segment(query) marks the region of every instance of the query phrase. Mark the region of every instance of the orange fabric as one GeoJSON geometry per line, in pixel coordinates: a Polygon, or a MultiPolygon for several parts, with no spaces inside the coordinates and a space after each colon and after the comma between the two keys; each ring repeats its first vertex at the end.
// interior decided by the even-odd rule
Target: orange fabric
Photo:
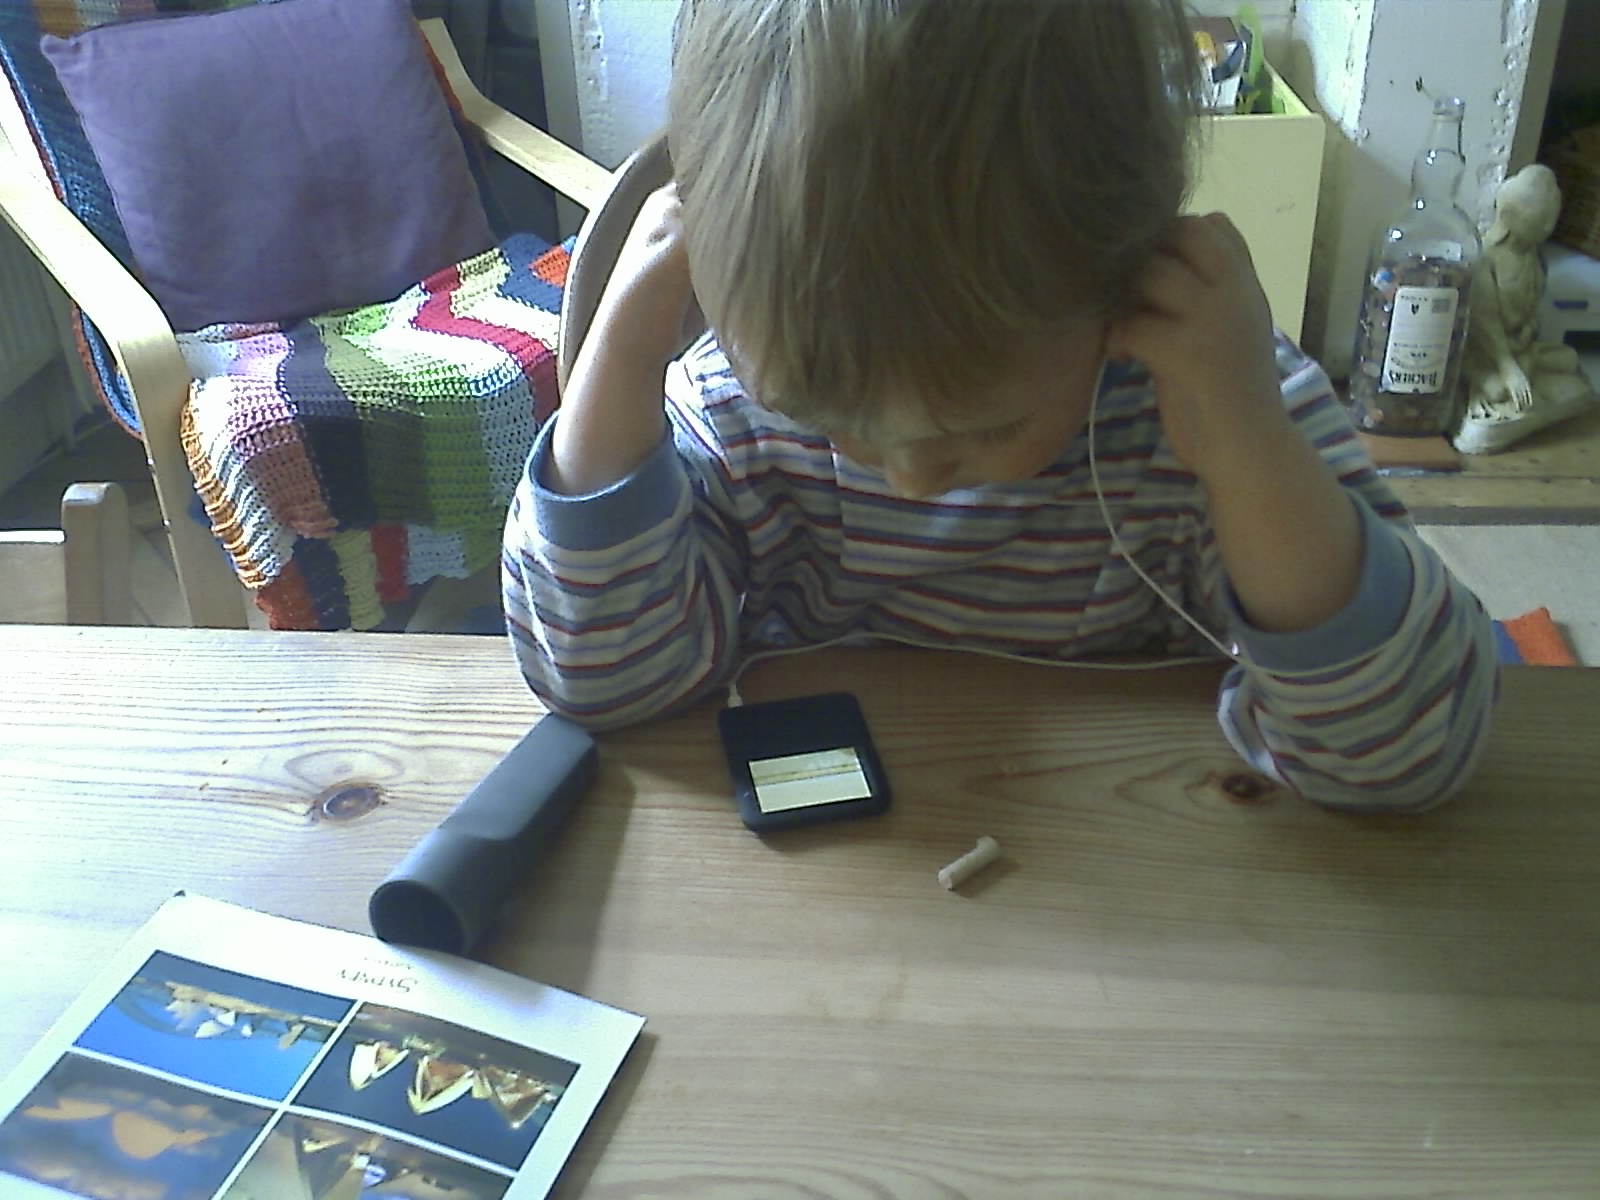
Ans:
{"type": "Polygon", "coordinates": [[[316,606],[306,585],[298,564],[291,560],[274,580],[254,593],[257,607],[266,614],[271,629],[318,629],[316,606]]]}
{"type": "Polygon", "coordinates": [[[385,604],[402,602],[410,595],[406,579],[408,535],[404,525],[388,524],[376,524],[369,530],[371,543],[378,568],[378,598],[385,604]]]}
{"type": "Polygon", "coordinates": [[[1559,666],[1577,666],[1577,661],[1560,630],[1551,617],[1548,608],[1541,607],[1517,617],[1508,619],[1501,623],[1516,646],[1524,662],[1530,665],[1559,666]]]}
{"type": "Polygon", "coordinates": [[[530,269],[539,279],[558,288],[564,288],[570,263],[570,254],[564,246],[558,245],[541,255],[531,264],[530,269]]]}

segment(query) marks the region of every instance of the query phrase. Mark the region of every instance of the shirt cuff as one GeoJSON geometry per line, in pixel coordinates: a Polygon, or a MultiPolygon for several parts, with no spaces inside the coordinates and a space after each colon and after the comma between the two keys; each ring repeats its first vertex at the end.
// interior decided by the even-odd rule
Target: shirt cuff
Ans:
{"type": "Polygon", "coordinates": [[[1361,577],[1355,594],[1342,610],[1311,630],[1291,632],[1266,632],[1250,626],[1230,585],[1226,599],[1233,638],[1250,663],[1269,672],[1304,672],[1331,668],[1371,654],[1397,633],[1411,599],[1414,572],[1410,556],[1398,531],[1372,511],[1360,496],[1350,495],[1362,523],[1363,555],[1361,577]]]}
{"type": "Polygon", "coordinates": [[[603,489],[578,496],[555,492],[543,483],[549,468],[550,440],[558,414],[541,429],[528,460],[528,482],[538,526],[549,543],[572,551],[593,551],[615,546],[650,529],[672,512],[687,484],[670,432],[664,431],[661,439],[649,455],[633,472],[603,489]]]}

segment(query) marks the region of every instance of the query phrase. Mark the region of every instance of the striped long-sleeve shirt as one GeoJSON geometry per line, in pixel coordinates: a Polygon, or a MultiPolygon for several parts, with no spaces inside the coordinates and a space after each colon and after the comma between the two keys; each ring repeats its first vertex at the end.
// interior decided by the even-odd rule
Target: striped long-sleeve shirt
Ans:
{"type": "MultiPolygon", "coordinates": [[[[536,443],[509,518],[503,562],[506,620],[529,686],[553,709],[593,728],[617,727],[672,710],[726,684],[753,650],[876,636],[1046,658],[1215,654],[1210,645],[1141,580],[1112,543],[1092,484],[1086,432],[1037,477],[917,500],[895,496],[880,473],[841,456],[824,437],[760,407],[746,395],[709,335],[668,371],[667,434],[633,474],[596,494],[569,498],[541,486],[550,426],[536,443]]],[[[1108,368],[1097,399],[1094,438],[1101,490],[1125,551],[1164,591],[1238,653],[1218,697],[1222,731],[1245,760],[1315,801],[1340,807],[1406,809],[1440,802],[1463,782],[1483,741],[1497,683],[1491,624],[1476,599],[1413,533],[1403,508],[1372,469],[1322,369],[1284,340],[1278,348],[1284,400],[1292,419],[1340,479],[1363,521],[1364,559],[1358,592],[1343,611],[1309,632],[1267,633],[1249,627],[1226,580],[1201,488],[1164,443],[1153,386],[1138,368],[1108,368]]]]}

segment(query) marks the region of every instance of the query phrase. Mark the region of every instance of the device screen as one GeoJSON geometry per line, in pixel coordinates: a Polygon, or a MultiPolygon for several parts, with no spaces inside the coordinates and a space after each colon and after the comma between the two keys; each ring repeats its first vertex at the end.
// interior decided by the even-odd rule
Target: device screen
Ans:
{"type": "Polygon", "coordinates": [[[749,767],[758,805],[762,812],[769,813],[866,798],[872,793],[856,750],[850,746],[750,761],[749,767]]]}

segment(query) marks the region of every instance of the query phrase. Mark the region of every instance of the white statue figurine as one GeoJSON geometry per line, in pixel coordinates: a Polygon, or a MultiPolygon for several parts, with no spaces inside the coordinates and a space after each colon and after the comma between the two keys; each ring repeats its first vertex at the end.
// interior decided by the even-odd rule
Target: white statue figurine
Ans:
{"type": "Polygon", "coordinates": [[[1453,442],[1459,452],[1475,454],[1495,453],[1542,428],[1589,410],[1597,399],[1570,346],[1535,339],[1546,275],[1539,248],[1554,230],[1562,199],[1551,169],[1537,164],[1523,168],[1500,186],[1495,197],[1495,220],[1483,237],[1484,253],[1472,286],[1464,366],[1468,391],[1466,414],[1453,442]]]}

